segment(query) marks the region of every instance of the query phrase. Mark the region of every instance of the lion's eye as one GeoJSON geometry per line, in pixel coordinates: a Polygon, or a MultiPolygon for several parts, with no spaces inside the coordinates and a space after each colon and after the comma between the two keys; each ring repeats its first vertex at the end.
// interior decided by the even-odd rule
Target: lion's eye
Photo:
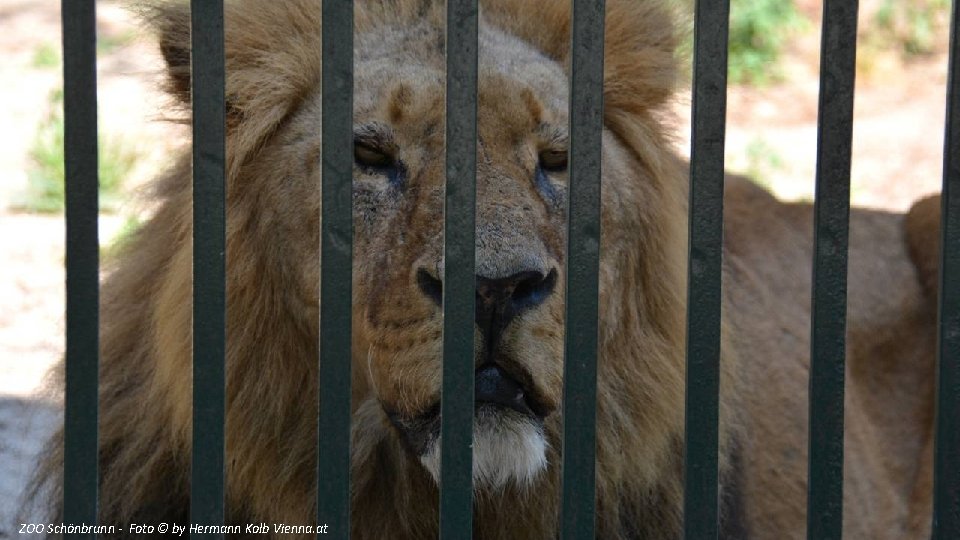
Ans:
{"type": "Polygon", "coordinates": [[[354,155],[356,163],[362,166],[376,168],[384,168],[393,167],[396,163],[394,156],[381,149],[376,148],[360,142],[355,142],[354,147],[354,155]]]}
{"type": "Polygon", "coordinates": [[[539,155],[539,165],[544,171],[551,172],[562,172],[567,169],[568,159],[567,152],[564,150],[542,150],[539,155]]]}

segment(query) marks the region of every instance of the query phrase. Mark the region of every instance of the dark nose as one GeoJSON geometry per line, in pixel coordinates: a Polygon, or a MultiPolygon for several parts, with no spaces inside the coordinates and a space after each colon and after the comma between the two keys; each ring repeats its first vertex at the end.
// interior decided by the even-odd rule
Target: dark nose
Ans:
{"type": "Polygon", "coordinates": [[[475,375],[475,400],[478,404],[487,403],[499,404],[525,414],[534,414],[529,405],[528,405],[523,386],[494,363],[487,363],[478,370],[475,375]]]}
{"type": "MultiPolygon", "coordinates": [[[[557,270],[551,270],[546,276],[536,271],[519,272],[509,277],[493,279],[477,275],[477,323],[482,328],[490,325],[495,320],[505,326],[522,311],[540,304],[550,296],[557,283],[557,270]]],[[[439,306],[443,303],[443,283],[424,268],[420,268],[417,272],[417,285],[422,293],[439,306]]]]}
{"type": "Polygon", "coordinates": [[[436,278],[429,272],[421,267],[417,272],[416,278],[418,286],[423,294],[429,298],[438,306],[442,306],[442,282],[436,278]]]}
{"type": "MultiPolygon", "coordinates": [[[[545,277],[540,271],[524,271],[505,278],[488,278],[481,276],[476,276],[476,298],[475,321],[487,339],[494,338],[519,314],[544,302],[555,289],[557,274],[556,270],[551,270],[545,277]]],[[[439,306],[442,304],[442,282],[426,270],[422,268],[417,271],[416,279],[421,292],[439,306]]]]}
{"type": "Polygon", "coordinates": [[[477,275],[476,284],[476,322],[485,335],[496,334],[510,323],[512,319],[524,311],[543,303],[554,290],[556,282],[556,271],[552,270],[545,276],[537,271],[524,271],[505,278],[492,279],[477,275]]]}

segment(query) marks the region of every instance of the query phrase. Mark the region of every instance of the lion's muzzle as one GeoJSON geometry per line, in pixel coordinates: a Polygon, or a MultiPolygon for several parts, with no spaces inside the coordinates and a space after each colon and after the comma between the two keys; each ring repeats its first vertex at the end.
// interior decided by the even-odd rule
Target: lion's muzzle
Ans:
{"type": "MultiPolygon", "coordinates": [[[[475,285],[475,321],[481,345],[477,348],[475,384],[474,451],[474,486],[498,490],[510,483],[523,484],[531,482],[546,466],[547,441],[544,432],[544,418],[554,411],[533,379],[539,375],[510,343],[510,331],[524,315],[542,309],[554,294],[559,270],[537,251],[535,256],[521,257],[507,246],[495,260],[481,259],[486,264],[478,264],[475,285]]],[[[390,404],[385,403],[384,408],[408,451],[419,460],[437,481],[440,471],[440,408],[438,400],[418,414],[407,416],[390,410],[390,404]]],[[[442,307],[444,283],[428,265],[419,260],[413,267],[413,280],[425,300],[437,308],[442,307]]]]}
{"type": "Polygon", "coordinates": [[[488,363],[481,367],[475,374],[475,401],[478,407],[486,403],[503,406],[525,415],[537,416],[527,397],[527,393],[522,385],[496,364],[488,363]]]}
{"type": "MultiPolygon", "coordinates": [[[[544,410],[530,395],[522,383],[496,364],[488,362],[475,373],[474,470],[474,487],[500,488],[511,482],[523,484],[531,481],[546,465],[546,439],[544,435],[543,415],[536,412],[544,410]]],[[[396,414],[388,414],[391,423],[398,429],[408,451],[414,454],[434,478],[439,482],[440,460],[440,409],[439,403],[417,418],[405,418],[396,414]]]]}

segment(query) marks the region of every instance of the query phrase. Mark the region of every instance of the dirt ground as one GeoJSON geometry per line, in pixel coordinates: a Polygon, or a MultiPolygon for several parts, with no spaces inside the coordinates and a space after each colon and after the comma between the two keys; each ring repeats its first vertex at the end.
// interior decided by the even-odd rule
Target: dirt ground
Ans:
{"type": "MultiPolygon", "coordinates": [[[[13,537],[12,522],[19,494],[32,469],[32,461],[45,436],[63,413],[59,395],[44,390],[44,375],[63,353],[63,258],[64,232],[62,216],[43,216],[20,213],[10,208],[26,187],[31,137],[49,106],[49,92],[60,85],[59,67],[38,67],[38,50],[60,45],[58,2],[51,0],[1,0],[0,5],[0,101],[3,105],[4,130],[0,131],[0,329],[0,538],[13,537]]],[[[885,56],[871,58],[870,69],[858,75],[853,149],[852,194],[853,204],[905,211],[917,197],[940,190],[946,71],[945,40],[940,53],[907,63],[885,56]]],[[[792,46],[784,64],[785,81],[762,88],[732,87],[729,92],[727,148],[727,164],[730,169],[763,176],[758,180],[784,199],[812,200],[815,170],[819,35],[813,31],[792,46]]],[[[172,150],[185,144],[184,128],[161,121],[164,98],[155,91],[161,67],[157,53],[129,16],[115,2],[98,2],[99,36],[123,43],[102,55],[99,68],[100,120],[102,131],[137,143],[142,157],[128,186],[140,185],[158,170],[172,150]]],[[[677,102],[678,146],[686,153],[689,98],[677,102]]],[[[120,227],[123,213],[137,210],[135,201],[117,216],[104,216],[101,227],[102,242],[107,243],[120,227]]],[[[803,11],[815,19],[818,4],[803,0],[803,11]]]]}

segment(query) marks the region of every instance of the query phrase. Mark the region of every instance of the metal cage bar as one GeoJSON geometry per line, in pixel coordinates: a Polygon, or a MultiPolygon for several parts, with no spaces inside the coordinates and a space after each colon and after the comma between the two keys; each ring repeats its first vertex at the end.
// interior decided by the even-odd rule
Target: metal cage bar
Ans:
{"type": "Polygon", "coordinates": [[[689,251],[686,352],[687,358],[685,417],[684,477],[684,534],[687,539],[718,538],[718,451],[720,332],[722,266],[724,163],[729,0],[697,0],[694,40],[694,66],[689,211],[689,251]]]}
{"type": "Polygon", "coordinates": [[[605,4],[603,0],[573,0],[569,118],[570,141],[569,162],[568,223],[566,256],[563,409],[561,534],[565,540],[595,538],[596,380],[598,345],[601,168],[601,148],[603,124],[603,92],[605,4]]]}
{"type": "Polygon", "coordinates": [[[443,332],[443,358],[441,423],[440,537],[447,540],[472,539],[472,456],[474,401],[474,335],[476,278],[475,273],[475,253],[478,47],[478,13],[476,0],[448,0],[446,35],[446,172],[444,226],[444,268],[442,280],[443,332]]]}
{"type": "Polygon", "coordinates": [[[850,177],[858,4],[857,0],[828,0],[824,2],[821,52],[814,234],[814,253],[811,312],[811,350],[809,392],[808,484],[807,533],[809,539],[840,539],[842,531],[845,350],[850,177]]]}
{"type": "Polygon", "coordinates": [[[353,96],[353,27],[354,5],[352,0],[324,0],[322,4],[323,29],[322,34],[322,182],[321,192],[322,202],[321,236],[320,331],[317,518],[320,525],[328,525],[328,532],[344,540],[350,538],[350,445],[351,399],[352,266],[353,96]]]}
{"type": "MultiPolygon", "coordinates": [[[[63,35],[65,196],[66,200],[66,336],[64,446],[63,521],[69,524],[94,524],[97,520],[98,456],[99,278],[97,104],[95,0],[63,0],[61,4],[63,35]]],[[[94,534],[67,534],[75,538],[94,538],[94,534]]]]}
{"type": "MultiPolygon", "coordinates": [[[[192,0],[191,5],[191,67],[193,124],[193,416],[191,490],[191,524],[222,525],[224,521],[224,463],[226,303],[225,298],[225,85],[223,0],[192,0]]],[[[222,534],[206,534],[192,533],[191,535],[223,538],[222,534]]]]}
{"type": "Polygon", "coordinates": [[[952,16],[944,152],[944,174],[941,204],[941,257],[939,281],[938,327],[938,364],[936,406],[936,437],[935,456],[933,537],[938,540],[960,538],[960,35],[960,5],[954,0],[952,16]]]}
{"type": "MultiPolygon", "coordinates": [[[[842,530],[843,419],[849,192],[858,1],[825,0],[822,37],[811,337],[808,538],[840,538],[842,530]]],[[[686,538],[718,538],[718,412],[726,79],[729,0],[698,0],[696,8],[693,116],[690,181],[684,529],[686,538]]],[[[566,288],[561,535],[566,539],[595,537],[596,379],[598,343],[604,0],[573,0],[570,107],[570,170],[566,288]]],[[[95,1],[62,0],[63,31],[66,198],[66,397],[64,443],[64,523],[97,523],[98,449],[99,274],[95,1]]],[[[191,478],[191,523],[206,525],[224,524],[224,457],[226,309],[225,290],[225,68],[223,0],[191,0],[194,199],[193,454],[191,478]]],[[[473,529],[472,452],[474,401],[475,241],[476,212],[478,19],[477,0],[447,0],[446,180],[444,231],[442,455],[440,536],[449,539],[471,538],[473,529]]],[[[323,70],[321,272],[319,403],[317,518],[338,538],[350,538],[350,411],[351,407],[353,0],[323,0],[323,70]]],[[[943,179],[933,534],[938,540],[960,536],[960,274],[960,84],[958,74],[958,6],[953,3],[943,179]]]]}

